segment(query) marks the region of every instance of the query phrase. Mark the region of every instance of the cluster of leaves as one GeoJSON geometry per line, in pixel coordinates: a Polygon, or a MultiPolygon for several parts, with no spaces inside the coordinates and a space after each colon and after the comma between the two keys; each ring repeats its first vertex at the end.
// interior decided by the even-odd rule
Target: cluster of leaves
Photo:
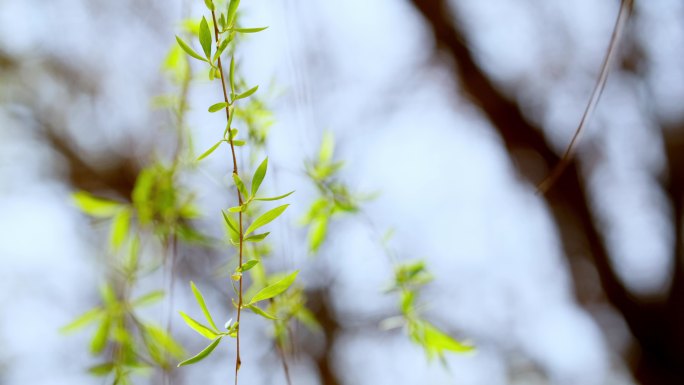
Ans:
{"type": "Polygon", "coordinates": [[[198,215],[190,195],[183,192],[174,182],[173,172],[168,168],[156,163],[140,172],[129,203],[124,203],[97,197],[85,192],[78,192],[73,195],[74,202],[84,213],[100,220],[110,221],[109,250],[112,271],[111,282],[103,286],[101,291],[102,303],[63,328],[65,332],[75,331],[94,323],[99,323],[92,338],[90,349],[93,355],[106,357],[104,362],[89,369],[92,374],[102,376],[113,375],[113,384],[130,384],[129,376],[134,370],[156,366],[164,370],[169,370],[171,363],[184,354],[183,350],[163,328],[141,318],[137,312],[138,308],[152,304],[162,299],[165,293],[159,289],[131,300],[128,294],[133,290],[141,276],[141,271],[153,269],[160,264],[154,260],[145,267],[141,261],[140,238],[150,233],[156,235],[163,245],[173,235],[188,241],[198,238],[187,222],[198,215]]]}
{"type": "Polygon", "coordinates": [[[227,3],[225,12],[220,12],[212,0],[205,0],[205,5],[211,13],[211,23],[203,16],[197,31],[197,39],[202,49],[200,54],[181,38],[176,37],[179,47],[191,57],[209,65],[209,80],[220,80],[225,99],[208,107],[210,113],[225,111],[227,122],[222,138],[198,157],[198,161],[210,155],[224,143],[229,144],[233,161],[232,177],[237,193],[237,205],[222,211],[230,242],[238,250],[238,262],[231,275],[231,282],[237,298],[232,301],[237,310],[237,323],[228,322],[225,326],[225,331],[220,331],[216,326],[202,296],[193,283],[191,287],[209,325],[202,324],[182,312],[182,317],[191,328],[211,341],[207,347],[196,355],[180,363],[179,366],[196,363],[209,355],[225,336],[238,338],[238,349],[236,363],[236,379],[240,364],[239,341],[241,309],[248,309],[256,314],[271,320],[280,320],[272,307],[277,297],[285,293],[293,284],[299,271],[283,275],[266,276],[257,244],[263,243],[270,233],[256,231],[275,220],[287,209],[288,205],[281,205],[259,214],[255,203],[280,200],[289,196],[292,192],[272,197],[264,197],[257,194],[268,170],[268,158],[264,159],[255,170],[249,183],[239,175],[235,147],[244,146],[248,141],[253,147],[252,156],[265,146],[267,132],[272,119],[264,103],[252,97],[259,86],[248,88],[245,81],[238,74],[235,57],[236,35],[259,32],[266,28],[242,28],[236,23],[239,0],[232,0],[227,3]],[[243,300],[243,274],[249,271],[257,271],[255,283],[246,294],[259,288],[247,301],[243,300]],[[233,126],[233,119],[237,115],[247,128],[246,139],[238,139],[238,129],[233,126]],[[228,77],[224,76],[221,57],[225,52],[231,56],[228,77]],[[245,107],[238,108],[236,102],[245,99],[245,107]],[[250,253],[251,259],[242,258],[250,253]],[[244,229],[243,223],[251,223],[244,229]],[[267,303],[263,308],[259,303],[267,303]]]}
{"type": "Polygon", "coordinates": [[[389,292],[398,292],[400,297],[400,307],[402,316],[388,319],[384,321],[385,327],[391,327],[397,325],[405,326],[412,341],[422,347],[429,359],[437,357],[443,360],[445,351],[460,353],[473,351],[474,347],[458,341],[442,331],[428,321],[424,319],[420,313],[417,301],[420,289],[432,280],[432,276],[428,272],[424,261],[416,261],[398,264],[395,268],[393,285],[389,292]]]}
{"type": "Polygon", "coordinates": [[[345,162],[333,160],[334,156],[335,141],[332,132],[325,132],[317,158],[305,164],[306,172],[309,178],[317,188],[318,198],[314,200],[302,221],[308,228],[308,245],[310,252],[316,253],[325,240],[330,221],[340,215],[346,213],[354,213],[358,211],[361,197],[353,195],[345,184],[340,181],[338,174],[345,162]]]}

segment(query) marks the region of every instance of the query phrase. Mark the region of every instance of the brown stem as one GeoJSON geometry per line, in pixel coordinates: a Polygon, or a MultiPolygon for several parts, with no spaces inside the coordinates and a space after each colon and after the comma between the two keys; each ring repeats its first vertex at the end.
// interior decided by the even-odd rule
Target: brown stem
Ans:
{"type": "MultiPolygon", "coordinates": [[[[238,373],[241,365],[240,350],[240,328],[241,310],[243,302],[243,278],[240,274],[239,283],[238,303],[237,312],[237,322],[238,324],[236,338],[235,384],[237,385],[238,381],[238,373]]],[[[217,64],[219,71],[224,99],[227,122],[230,122],[230,108],[232,104],[228,97],[225,82],[224,73],[220,56],[219,55],[217,64]]],[[[243,215],[241,210],[239,214],[239,267],[243,262],[243,215]]],[[[238,168],[235,149],[232,136],[229,133],[228,140],[230,145],[233,164],[233,174],[238,176],[238,168]]],[[[215,39],[217,50],[220,45],[220,35],[214,9],[211,11],[214,28],[215,39]]],[[[239,205],[243,205],[243,200],[239,189],[236,185],[236,189],[239,205]]]]}

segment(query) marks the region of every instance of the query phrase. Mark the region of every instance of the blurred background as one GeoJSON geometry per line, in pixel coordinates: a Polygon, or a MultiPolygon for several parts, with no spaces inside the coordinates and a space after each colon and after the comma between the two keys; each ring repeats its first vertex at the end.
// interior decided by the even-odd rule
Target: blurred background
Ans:
{"type": "MultiPolygon", "coordinates": [[[[267,189],[277,193],[297,189],[285,217],[272,227],[277,242],[271,264],[275,270],[300,268],[309,304],[322,326],[321,333],[299,333],[289,367],[294,384],[448,384],[471,385],[524,384],[684,384],[684,273],[682,262],[684,175],[684,3],[678,0],[637,1],[603,95],[571,165],[545,196],[535,195],[535,188],[558,162],[573,134],[592,91],[620,6],[619,1],[475,0],[377,0],[373,1],[243,0],[240,10],[243,25],[270,27],[245,39],[237,49],[242,71],[249,84],[257,84],[274,115],[267,146],[273,179],[267,189]],[[376,234],[390,228],[396,232],[392,244],[400,259],[424,258],[435,279],[423,292],[426,317],[453,336],[474,342],[476,354],[446,356],[446,365],[430,361],[400,330],[380,331],[380,320],[398,314],[397,297],[383,293],[394,274],[376,234]],[[316,192],[304,173],[305,160],[315,157],[325,130],[336,136],[336,159],[346,162],[340,176],[353,190],[378,196],[362,204],[363,214],[337,218],[316,258],[307,253],[306,230],[299,224],[316,192]]],[[[202,1],[0,0],[0,310],[0,384],[101,384],[106,380],[88,375],[86,368],[98,361],[87,352],[91,331],[64,336],[58,329],[100,302],[98,287],[108,276],[107,225],[84,216],[73,204],[70,195],[79,189],[120,201],[129,201],[136,177],[155,155],[167,154],[175,141],[169,112],[151,107],[156,96],[178,91],[160,69],[185,17],[199,17],[205,9],[202,1]]],[[[179,319],[176,310],[197,312],[187,282],[194,279],[218,313],[231,317],[226,277],[215,273],[229,261],[225,246],[180,246],[172,295],[163,305],[172,309],[171,333],[192,353],[201,350],[202,342],[179,319]]],[[[184,173],[181,182],[195,190],[203,216],[193,223],[205,233],[222,234],[220,210],[229,206],[229,154],[224,150],[184,173]]],[[[250,314],[245,316],[242,384],[285,384],[266,322],[250,314]]],[[[219,116],[207,114],[205,107],[219,99],[220,90],[199,70],[189,89],[187,123],[197,154],[212,145],[224,127],[219,116]]],[[[172,384],[217,384],[231,381],[235,347],[231,342],[197,365],[172,371],[172,384]]],[[[141,281],[142,290],[162,286],[163,273],[156,270],[141,281]]],[[[135,383],[162,384],[155,372],[135,378],[135,383]]],[[[161,322],[167,311],[153,306],[146,315],[161,322]]]]}

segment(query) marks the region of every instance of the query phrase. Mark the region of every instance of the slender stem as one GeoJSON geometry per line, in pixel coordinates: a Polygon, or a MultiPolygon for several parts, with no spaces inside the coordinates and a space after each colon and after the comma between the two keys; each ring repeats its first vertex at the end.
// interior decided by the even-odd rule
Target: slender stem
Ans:
{"type": "Polygon", "coordinates": [[[289,371],[289,366],[287,362],[285,350],[281,340],[277,338],[276,339],[276,345],[281,361],[285,375],[286,379],[288,385],[292,385],[292,384],[289,371]]]}
{"type": "MultiPolygon", "coordinates": [[[[240,324],[241,314],[241,310],[243,303],[243,278],[240,274],[239,283],[238,303],[237,312],[237,318],[238,326],[236,336],[236,350],[235,373],[235,384],[237,385],[238,381],[238,373],[241,365],[240,350],[240,329],[242,325],[240,324]]],[[[223,94],[226,105],[225,109],[227,122],[230,122],[230,108],[233,103],[229,100],[226,88],[224,73],[220,56],[219,55],[217,62],[223,94]]],[[[239,267],[243,262],[243,214],[240,210],[239,214],[239,267]]],[[[238,167],[235,149],[232,136],[228,134],[233,164],[233,174],[238,175],[238,167]]],[[[220,35],[216,18],[215,11],[211,11],[214,28],[215,41],[218,50],[220,43],[220,35]]],[[[236,188],[239,206],[243,204],[243,199],[237,185],[236,188]]]]}
{"type": "Polygon", "coordinates": [[[620,8],[605,57],[601,67],[600,73],[578,126],[567,148],[558,164],[553,169],[547,178],[540,183],[537,188],[537,194],[542,195],[547,192],[556,181],[562,174],[569,164],[574,154],[581,135],[589,120],[599,100],[605,86],[609,71],[612,63],[615,59],[617,50],[616,48],[632,9],[633,4],[633,0],[622,0],[620,8]]]}

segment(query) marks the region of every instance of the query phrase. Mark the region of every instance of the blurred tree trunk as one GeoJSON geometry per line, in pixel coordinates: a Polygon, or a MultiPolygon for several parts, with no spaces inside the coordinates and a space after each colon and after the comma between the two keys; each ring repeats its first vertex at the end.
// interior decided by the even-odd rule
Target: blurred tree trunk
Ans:
{"type": "MultiPolygon", "coordinates": [[[[632,350],[626,358],[635,379],[646,385],[665,385],[684,384],[684,290],[684,273],[682,269],[682,198],[684,194],[684,138],[680,137],[667,139],[667,154],[669,173],[664,189],[672,204],[676,237],[675,250],[676,262],[672,287],[665,299],[654,301],[638,298],[630,293],[614,271],[603,239],[589,205],[590,197],[583,177],[574,161],[545,197],[557,224],[565,252],[570,264],[578,301],[586,306],[588,298],[605,299],[622,314],[634,338],[632,350]],[[572,268],[588,256],[597,274],[578,274],[579,269],[572,268]],[[600,288],[602,293],[587,293],[590,287],[600,288]],[[590,284],[593,276],[600,280],[600,285],[590,284]]],[[[445,0],[412,0],[412,4],[423,17],[434,36],[437,51],[447,57],[446,63],[453,63],[453,70],[461,91],[466,93],[481,110],[501,136],[511,159],[519,173],[534,187],[540,182],[540,176],[534,174],[534,170],[543,169],[549,170],[561,160],[545,140],[542,129],[525,118],[518,103],[504,94],[475,62],[464,35],[455,21],[459,17],[445,0]],[[517,154],[536,154],[543,167],[523,161],[517,154]]],[[[666,132],[684,132],[684,122],[678,130],[673,129],[666,132]]]]}

